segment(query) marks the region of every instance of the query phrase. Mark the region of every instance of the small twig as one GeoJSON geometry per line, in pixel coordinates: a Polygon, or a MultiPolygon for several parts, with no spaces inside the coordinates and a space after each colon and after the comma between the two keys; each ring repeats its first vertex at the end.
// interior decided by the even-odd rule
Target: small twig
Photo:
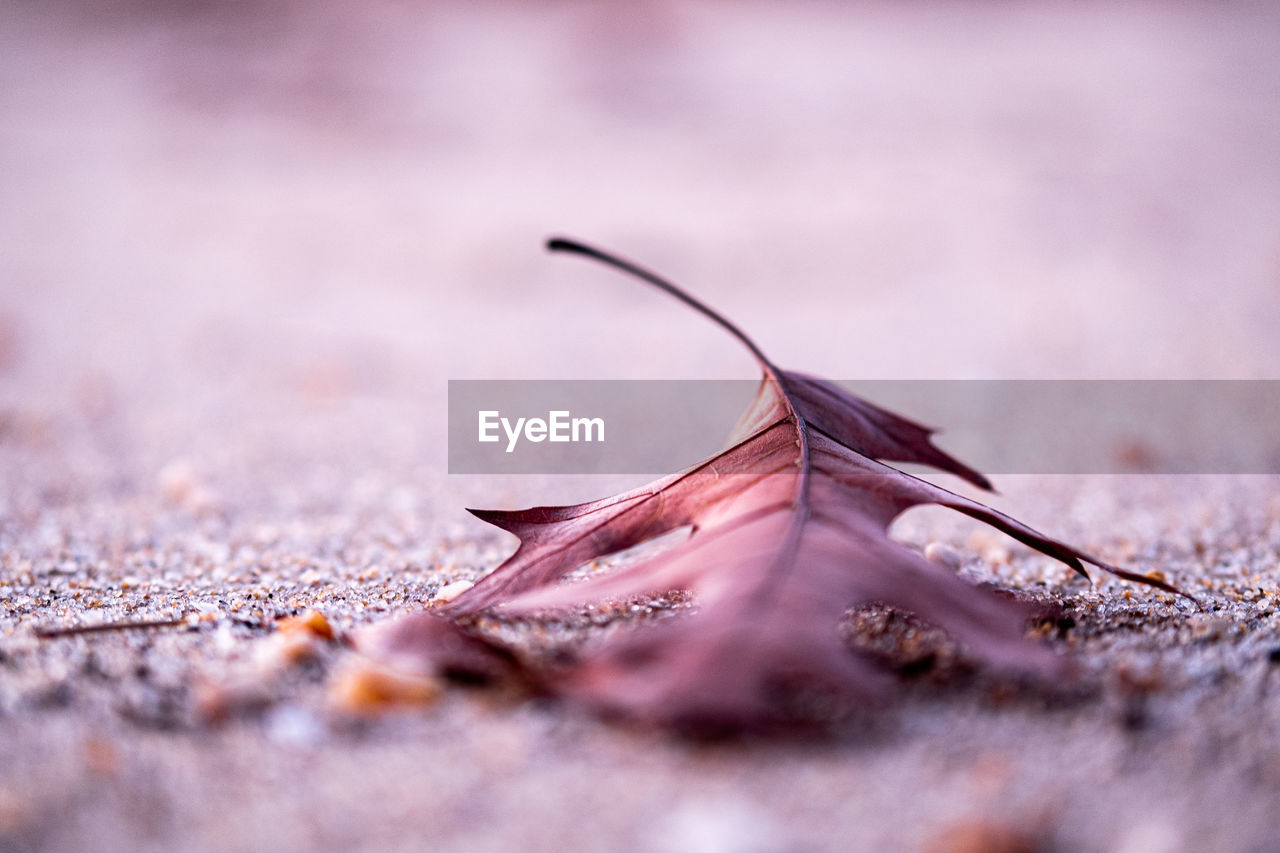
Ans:
{"type": "Polygon", "coordinates": [[[141,629],[151,629],[183,626],[189,624],[187,618],[173,618],[175,619],[123,621],[60,628],[54,627],[36,628],[34,632],[40,639],[57,638],[104,632],[141,629]]]}

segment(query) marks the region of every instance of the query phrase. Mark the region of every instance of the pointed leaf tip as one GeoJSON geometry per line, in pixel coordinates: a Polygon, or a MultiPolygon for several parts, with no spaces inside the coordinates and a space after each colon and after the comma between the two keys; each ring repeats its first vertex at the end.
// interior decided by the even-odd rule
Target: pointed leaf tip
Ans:
{"type": "Polygon", "coordinates": [[[514,511],[467,508],[466,511],[482,521],[508,531],[517,526],[523,521],[520,512],[514,511]]]}

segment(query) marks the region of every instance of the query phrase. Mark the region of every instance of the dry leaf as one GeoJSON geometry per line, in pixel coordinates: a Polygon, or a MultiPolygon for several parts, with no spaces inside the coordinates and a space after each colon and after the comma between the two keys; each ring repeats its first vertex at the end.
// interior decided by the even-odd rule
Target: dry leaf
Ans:
{"type": "Polygon", "coordinates": [[[993,665],[1038,673],[1055,669],[1054,653],[1025,638],[1026,608],[973,586],[887,536],[888,524],[905,509],[924,504],[940,504],[979,519],[1086,576],[1085,562],[1123,578],[1178,593],[1164,580],[1121,570],[1042,534],[1006,515],[884,464],[894,462],[924,464],[989,490],[987,479],[933,445],[930,430],[867,402],[826,381],[778,368],[733,324],[686,293],[641,268],[577,243],[554,239],[548,247],[592,257],[631,273],[680,299],[727,330],[751,351],[764,374],[757,395],[721,453],[691,468],[626,493],[576,506],[472,512],[519,537],[519,549],[502,565],[440,610],[463,632],[476,614],[534,614],[591,601],[621,600],[687,589],[699,605],[694,614],[610,635],[569,666],[546,668],[526,664],[541,687],[604,711],[677,726],[752,728],[805,721],[878,695],[889,679],[875,660],[854,654],[839,637],[838,624],[851,608],[876,603],[908,611],[945,630],[972,654],[993,665]],[[683,528],[692,530],[685,540],[636,564],[572,584],[557,583],[586,562],[631,548],[683,528]]]}

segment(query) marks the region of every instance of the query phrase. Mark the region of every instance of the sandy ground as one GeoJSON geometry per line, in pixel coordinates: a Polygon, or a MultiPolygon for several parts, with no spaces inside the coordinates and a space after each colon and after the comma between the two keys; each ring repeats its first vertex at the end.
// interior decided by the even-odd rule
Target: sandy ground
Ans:
{"type": "Polygon", "coordinates": [[[1010,692],[979,680],[914,683],[885,715],[828,743],[695,745],[606,725],[553,705],[450,690],[432,707],[370,720],[333,710],[328,683],[352,656],[334,643],[296,667],[270,657],[278,618],[318,608],[340,633],[428,604],[444,584],[491,569],[513,544],[463,513],[464,506],[509,507],[598,496],[634,480],[447,476],[443,442],[448,378],[746,377],[752,365],[730,341],[671,303],[579,262],[540,256],[541,238],[562,231],[615,247],[669,273],[737,320],[782,364],[840,378],[1278,378],[1280,310],[1280,16],[1270,4],[538,4],[204,4],[8,4],[0,12],[0,849],[609,849],[729,851],[834,849],[1273,850],[1279,769],[1280,483],[1269,477],[1004,477],[997,506],[1107,559],[1164,574],[1205,596],[1204,612],[1116,582],[1087,587],[1050,562],[942,511],[915,510],[894,528],[906,542],[950,544],[964,574],[1061,602],[1070,618],[1045,639],[1080,661],[1080,684],[1066,695],[1010,692]],[[38,630],[129,619],[178,619],[168,628],[42,639],[38,630]],[[257,698],[220,723],[209,719],[208,698],[240,678],[257,698]]]}

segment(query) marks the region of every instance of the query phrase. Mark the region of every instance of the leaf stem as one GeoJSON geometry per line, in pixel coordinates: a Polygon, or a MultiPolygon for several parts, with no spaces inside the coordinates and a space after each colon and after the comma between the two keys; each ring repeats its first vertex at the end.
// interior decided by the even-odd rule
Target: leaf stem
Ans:
{"type": "Polygon", "coordinates": [[[794,565],[795,548],[810,514],[810,451],[806,420],[801,414],[782,379],[781,371],[775,367],[754,342],[732,322],[679,287],[654,273],[634,263],[604,251],[568,238],[554,237],[547,241],[546,248],[550,251],[563,251],[591,258],[630,274],[660,289],[678,299],[718,324],[745,345],[755,357],[765,373],[766,381],[773,381],[796,429],[799,454],[796,493],[793,503],[794,514],[780,559],[775,563],[775,569],[788,572],[794,565]]]}
{"type": "Polygon", "coordinates": [[[546,248],[550,251],[560,251],[588,257],[632,275],[673,296],[718,324],[746,346],[769,374],[776,378],[779,372],[753,341],[732,322],[676,285],[652,272],[628,260],[569,238],[553,237],[547,241],[546,248]]]}

